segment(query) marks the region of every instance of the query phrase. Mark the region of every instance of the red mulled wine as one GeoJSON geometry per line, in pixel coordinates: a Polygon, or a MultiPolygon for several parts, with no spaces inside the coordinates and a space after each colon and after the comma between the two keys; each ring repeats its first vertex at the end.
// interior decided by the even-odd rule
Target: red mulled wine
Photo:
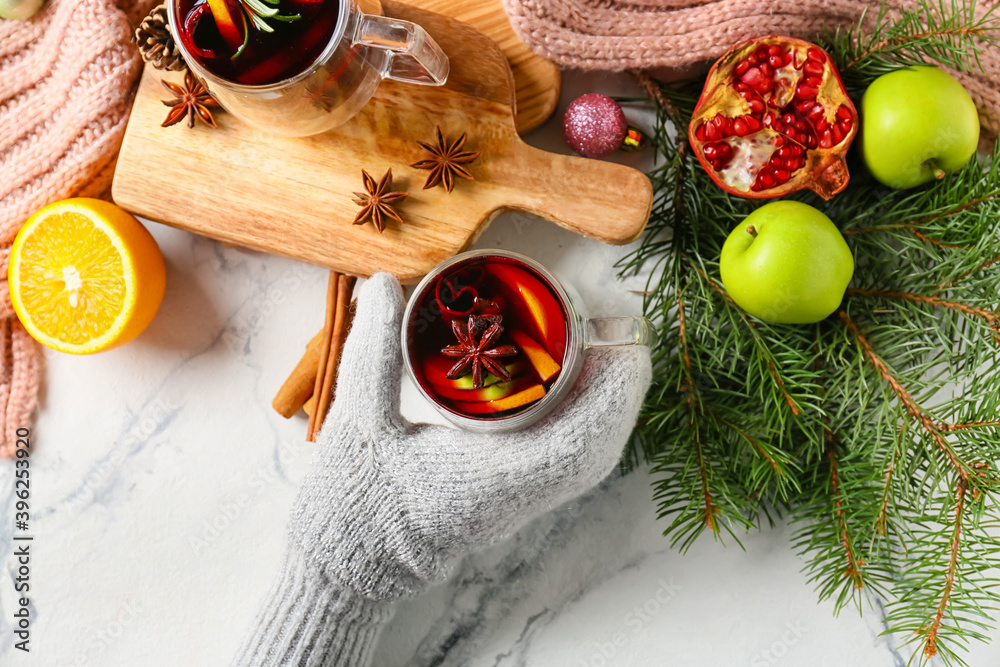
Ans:
{"type": "Polygon", "coordinates": [[[561,373],[567,344],[567,315],[560,298],[534,269],[512,258],[486,256],[456,264],[440,275],[416,296],[416,317],[410,319],[407,352],[418,381],[425,392],[448,410],[472,419],[495,419],[507,417],[527,409],[545,396],[561,373]]]}
{"type": "Polygon", "coordinates": [[[204,67],[219,77],[244,85],[264,85],[285,80],[306,70],[320,55],[328,44],[337,27],[341,0],[171,0],[176,2],[181,25],[174,26],[189,53],[204,67]]]}

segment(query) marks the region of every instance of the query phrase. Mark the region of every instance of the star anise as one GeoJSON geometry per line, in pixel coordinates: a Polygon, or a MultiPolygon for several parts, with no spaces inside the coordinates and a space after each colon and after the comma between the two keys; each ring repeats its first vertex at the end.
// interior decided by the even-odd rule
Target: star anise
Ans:
{"type": "Polygon", "coordinates": [[[385,217],[390,217],[402,223],[402,219],[392,206],[410,194],[403,192],[391,192],[392,182],[392,172],[390,168],[378,183],[366,172],[362,169],[365,193],[355,192],[354,202],[363,207],[354,220],[353,224],[358,225],[365,223],[369,218],[380,234],[385,228],[385,217]]]}
{"type": "Polygon", "coordinates": [[[219,107],[218,103],[210,94],[202,83],[196,81],[189,69],[185,74],[184,81],[184,88],[176,84],[163,80],[163,84],[176,98],[172,100],[164,100],[163,104],[171,108],[161,127],[168,127],[180,122],[186,115],[188,119],[188,127],[193,129],[196,116],[206,124],[214,128],[218,128],[209,109],[219,107]]]}
{"type": "Polygon", "coordinates": [[[410,166],[417,169],[431,170],[423,189],[432,188],[442,183],[448,193],[452,192],[454,185],[454,178],[458,176],[470,180],[475,180],[473,175],[462,165],[471,163],[479,156],[480,152],[461,152],[467,137],[466,132],[449,145],[442,133],[441,128],[437,126],[437,146],[422,142],[416,142],[434,156],[415,163],[410,166]]]}
{"type": "Polygon", "coordinates": [[[474,389],[481,389],[484,385],[484,371],[492,373],[503,381],[509,380],[511,376],[499,359],[516,355],[519,349],[512,345],[491,347],[494,341],[505,331],[501,325],[502,316],[496,315],[479,316],[471,314],[466,325],[457,319],[452,320],[452,330],[459,342],[441,350],[442,354],[451,357],[459,357],[458,361],[447,373],[447,379],[456,379],[466,374],[471,368],[474,389]]]}

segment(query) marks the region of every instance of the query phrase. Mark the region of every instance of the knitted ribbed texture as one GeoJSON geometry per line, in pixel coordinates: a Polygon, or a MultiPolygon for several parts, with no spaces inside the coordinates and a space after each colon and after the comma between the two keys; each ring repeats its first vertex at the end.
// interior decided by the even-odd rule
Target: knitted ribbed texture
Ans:
{"type": "Polygon", "coordinates": [[[262,608],[233,663],[234,666],[278,667],[283,666],[308,667],[356,667],[369,664],[377,637],[382,627],[391,617],[393,611],[390,602],[368,600],[325,578],[309,566],[298,549],[290,547],[284,557],[281,567],[262,608]]]}
{"type": "Polygon", "coordinates": [[[0,273],[0,457],[10,457],[14,451],[16,428],[26,426],[36,402],[39,371],[38,348],[13,315],[6,278],[11,243],[26,218],[47,203],[73,196],[100,196],[108,190],[131,103],[131,87],[142,63],[131,40],[131,25],[119,6],[133,17],[141,17],[152,4],[151,0],[76,0],[49,0],[40,13],[27,22],[0,20],[0,273]]]}
{"type": "MultiPolygon", "coordinates": [[[[718,58],[732,45],[744,39],[766,34],[782,34],[811,39],[826,29],[853,24],[867,6],[872,17],[883,0],[592,0],[502,0],[516,32],[533,50],[565,67],[608,70],[666,67],[680,69],[718,58]]],[[[987,47],[981,57],[984,71],[975,70],[973,74],[953,73],[970,93],[980,111],[983,127],[992,135],[1000,134],[1000,49],[987,47]]],[[[975,11],[981,16],[998,0],[980,0],[975,11]]],[[[911,2],[887,0],[888,7],[912,6],[911,2]]]]}
{"type": "Polygon", "coordinates": [[[239,667],[306,664],[330,667],[366,667],[368,658],[362,644],[374,642],[384,605],[397,598],[414,595],[443,578],[460,554],[496,542],[539,514],[563,503],[592,487],[614,469],[634,425],[652,374],[648,347],[591,349],[573,392],[547,418],[520,432],[481,435],[438,426],[407,424],[399,414],[401,354],[399,335],[404,301],[397,281],[386,274],[378,274],[361,287],[355,319],[341,361],[334,405],[321,430],[315,455],[294,505],[289,528],[289,552],[303,555],[280,575],[291,583],[276,586],[235,663],[239,667]],[[336,607],[308,615],[318,597],[336,607]],[[346,591],[353,590],[366,601],[350,604],[346,591]],[[300,602],[289,604],[287,590],[299,590],[300,602]],[[283,615],[300,619],[282,623],[283,615]],[[320,628],[323,623],[334,623],[337,628],[320,628]]]}

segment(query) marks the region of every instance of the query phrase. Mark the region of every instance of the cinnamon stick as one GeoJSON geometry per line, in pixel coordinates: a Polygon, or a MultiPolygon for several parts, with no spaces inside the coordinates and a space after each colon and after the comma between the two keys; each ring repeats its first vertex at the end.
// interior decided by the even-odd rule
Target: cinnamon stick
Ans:
{"type": "Polygon", "coordinates": [[[320,390],[315,393],[317,400],[312,417],[317,425],[310,440],[314,441],[315,433],[325,418],[333,398],[334,388],[336,382],[340,353],[352,320],[351,296],[356,280],[354,276],[339,275],[338,280],[336,302],[336,311],[327,359],[322,373],[317,376],[317,381],[322,380],[320,390]]]}
{"type": "Polygon", "coordinates": [[[272,402],[272,407],[281,415],[286,418],[290,418],[299,411],[313,394],[316,376],[320,358],[320,348],[323,337],[322,329],[312,338],[306,346],[306,350],[291,373],[279,389],[272,402]]]}
{"type": "MultiPolygon", "coordinates": [[[[318,370],[314,386],[314,395],[320,395],[322,384],[322,380],[325,374],[333,334],[337,308],[338,285],[341,275],[334,271],[329,274],[324,325],[320,347],[320,353],[318,370]]],[[[316,417],[316,410],[310,417],[308,424],[306,439],[311,442],[315,440],[315,434],[319,426],[316,417]]]]}

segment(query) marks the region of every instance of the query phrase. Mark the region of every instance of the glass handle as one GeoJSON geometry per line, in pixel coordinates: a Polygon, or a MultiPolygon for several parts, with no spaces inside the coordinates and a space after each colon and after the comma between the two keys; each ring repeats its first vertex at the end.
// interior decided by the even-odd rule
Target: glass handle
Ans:
{"type": "Polygon", "coordinates": [[[390,66],[386,77],[393,80],[425,85],[438,86],[445,84],[449,73],[450,65],[448,58],[433,38],[420,26],[408,21],[377,15],[361,15],[354,41],[355,43],[385,50],[390,53],[390,66]]]}
{"type": "Polygon", "coordinates": [[[606,318],[591,318],[586,321],[586,347],[595,347],[631,345],[641,345],[652,346],[656,341],[656,332],[651,322],[646,317],[610,317],[606,318]]]}

